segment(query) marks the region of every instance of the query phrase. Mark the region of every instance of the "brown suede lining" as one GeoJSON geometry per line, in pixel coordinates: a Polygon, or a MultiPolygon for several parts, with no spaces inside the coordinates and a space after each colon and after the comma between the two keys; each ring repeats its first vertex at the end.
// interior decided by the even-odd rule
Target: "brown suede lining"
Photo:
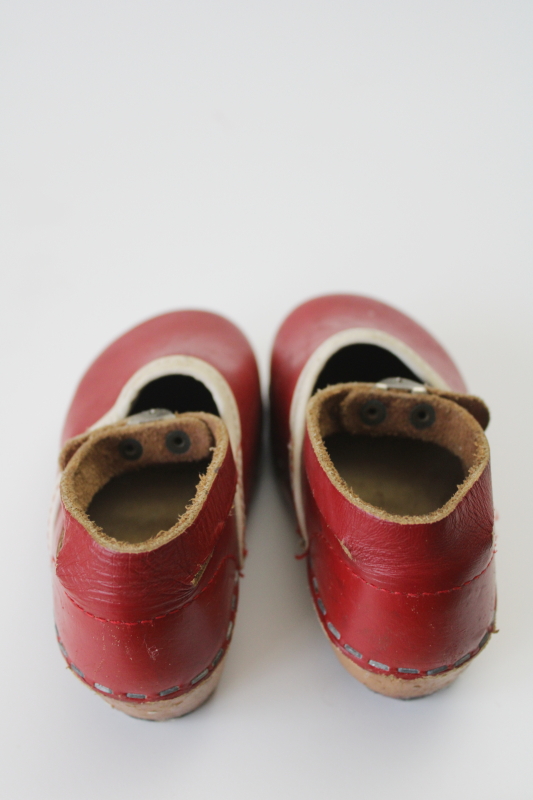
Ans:
{"type": "Polygon", "coordinates": [[[66,509],[80,522],[98,543],[109,549],[125,552],[149,551],[164,544],[184,532],[198,515],[219,469],[225,458],[229,442],[226,428],[220,417],[200,412],[177,414],[173,418],[132,425],[124,421],[92,431],[66,443],[60,457],[60,463],[64,468],[61,484],[61,497],[66,509]],[[156,465],[176,465],[187,463],[200,462],[207,467],[205,474],[201,476],[192,501],[174,525],[167,530],[159,532],[146,541],[132,542],[120,541],[106,534],[86,513],[96,494],[113,479],[131,472],[148,468],[147,473],[156,469],[156,465]],[[167,448],[165,440],[168,433],[175,430],[184,431],[189,437],[191,445],[188,451],[182,454],[174,454],[167,448]],[[141,457],[136,460],[127,460],[121,454],[119,447],[120,441],[131,438],[141,443],[143,450],[141,457]]]}
{"type": "Polygon", "coordinates": [[[157,464],[126,472],[113,478],[98,491],[91,501],[86,512],[90,519],[110,537],[120,541],[134,543],[146,541],[164,530],[169,530],[184,513],[196,493],[196,488],[202,476],[206,472],[209,460],[205,459],[201,461],[157,464]]]}
{"type": "MultiPolygon", "coordinates": [[[[465,495],[482,473],[489,461],[488,443],[480,425],[466,407],[475,408],[484,421],[488,422],[488,414],[482,414],[484,405],[475,398],[461,395],[461,404],[449,394],[435,390],[425,393],[413,393],[392,389],[384,390],[376,389],[374,384],[341,384],[321,390],[309,400],[307,412],[307,428],[316,455],[331,481],[349,501],[378,517],[397,522],[432,522],[447,516],[465,495]],[[363,500],[341,477],[333,462],[324,440],[342,432],[355,437],[363,437],[371,443],[371,437],[395,437],[399,440],[417,440],[421,443],[432,443],[425,450],[444,448],[448,463],[455,455],[462,466],[464,478],[444,504],[428,513],[393,513],[363,500]],[[416,428],[410,421],[410,412],[421,402],[432,406],[435,412],[435,422],[425,429],[416,428]],[[366,424],[361,417],[361,408],[370,400],[376,400],[385,405],[387,413],[384,421],[376,425],[366,424]]],[[[443,467],[461,478],[461,471],[443,463],[443,467]]],[[[406,446],[412,454],[416,448],[406,446]]],[[[379,496],[379,491],[374,491],[374,496],[379,496]]]]}

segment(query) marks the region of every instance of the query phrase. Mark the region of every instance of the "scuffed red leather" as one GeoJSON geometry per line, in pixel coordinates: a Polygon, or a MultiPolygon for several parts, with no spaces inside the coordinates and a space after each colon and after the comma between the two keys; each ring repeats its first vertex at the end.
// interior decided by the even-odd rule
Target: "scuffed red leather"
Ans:
{"type": "MultiPolygon", "coordinates": [[[[57,517],[52,545],[54,608],[58,638],[63,653],[71,669],[91,687],[105,696],[130,702],[160,701],[189,691],[212,672],[220,662],[230,642],[238,602],[239,546],[234,510],[237,476],[234,454],[229,448],[198,514],[188,528],[174,540],[147,552],[126,552],[102,547],[62,505],[57,517]]],[[[261,404],[258,370],[252,350],[242,333],[231,323],[217,315],[198,311],[177,311],[148,321],[125,334],[106,349],[87,371],[76,392],[63,430],[63,442],[86,431],[111,409],[126,382],[142,367],[163,356],[186,355],[204,360],[220,372],[232,389],[240,413],[244,491],[249,496],[257,460],[260,436],[261,404]]]]}
{"type": "Polygon", "coordinates": [[[417,675],[401,674],[402,669],[415,669],[421,674],[444,667],[451,668],[464,657],[475,655],[487,632],[492,629],[495,606],[495,580],[493,559],[480,575],[463,585],[433,593],[399,592],[376,587],[359,576],[337,541],[326,528],[315,525],[315,534],[311,537],[308,563],[311,589],[318,615],[331,642],[342,650],[346,656],[366,670],[381,672],[386,671],[369,663],[373,661],[386,666],[391,674],[398,673],[403,679],[411,679],[417,675]],[[346,649],[346,645],[362,654],[360,660],[346,649]],[[329,622],[338,633],[338,638],[328,626],[329,622]]]}
{"type": "Polygon", "coordinates": [[[229,449],[205,503],[196,519],[185,532],[165,545],[149,552],[130,553],[114,551],[103,547],[63,508],[64,537],[62,546],[55,560],[54,603],[58,636],[70,663],[83,673],[83,678],[90,685],[101,684],[112,690],[114,697],[129,693],[146,695],[146,699],[160,699],[159,692],[174,686],[186,689],[200,672],[211,667],[217,654],[227,643],[226,636],[237,606],[238,543],[232,506],[236,484],[236,468],[229,449]],[[200,579],[196,579],[202,567],[206,567],[200,579]]]}
{"type": "Polygon", "coordinates": [[[462,584],[484,570],[492,556],[494,514],[493,509],[490,470],[488,465],[472,488],[451,513],[439,520],[431,523],[401,524],[373,516],[344,497],[333,484],[320,464],[307,433],[304,444],[304,467],[308,484],[324,525],[333,532],[352,557],[359,575],[374,584],[398,591],[438,591],[462,584]]]}
{"type": "Polygon", "coordinates": [[[355,295],[339,294],[315,298],[298,307],[285,320],[277,333],[272,353],[270,394],[272,421],[272,436],[277,462],[283,473],[287,472],[287,446],[290,439],[289,421],[292,398],[300,373],[308,360],[314,352],[325,340],[342,331],[351,328],[368,328],[377,329],[395,337],[417,352],[448,384],[451,389],[461,392],[466,390],[465,383],[457,368],[441,345],[423,328],[404,314],[388,305],[372,299],[355,295]]]}
{"type": "Polygon", "coordinates": [[[215,478],[207,499],[193,523],[181,535],[162,546],[147,552],[121,552],[102,547],[66,509],[62,508],[64,536],[62,546],[55,560],[55,574],[70,598],[91,614],[108,619],[132,622],[173,612],[196,595],[195,577],[210,558],[202,578],[209,578],[227,555],[234,557],[237,551],[234,518],[230,513],[236,488],[236,468],[229,448],[224,461],[215,478]]]}
{"type": "Polygon", "coordinates": [[[99,684],[111,689],[115,698],[129,700],[128,694],[138,694],[146,696],[140,700],[161,700],[160,692],[177,687],[169,696],[190,690],[193,680],[205,670],[212,671],[223,655],[231,637],[230,626],[234,620],[238,586],[236,582],[237,564],[235,555],[218,562],[218,568],[210,577],[204,575],[193,598],[180,608],[161,617],[144,619],[134,622],[107,621],[89,614],[72,601],[57,581],[54,588],[54,606],[59,639],[70,665],[83,673],[83,678],[92,688],[99,684]]]}
{"type": "Polygon", "coordinates": [[[238,328],[225,318],[209,312],[191,310],[171,312],[146,321],[126,333],[111,344],[94,362],[84,375],[77,389],[68,413],[62,435],[62,443],[84,432],[101,418],[115,403],[124,385],[134,373],[153,360],[171,355],[188,355],[206,361],[221,373],[232,389],[240,412],[242,435],[243,470],[245,494],[249,498],[254,475],[260,436],[261,406],[259,378],[254,354],[247,340],[238,328]]]}
{"type": "Polygon", "coordinates": [[[313,593],[318,614],[331,640],[341,648],[346,644],[361,653],[360,666],[372,670],[371,660],[387,665],[392,672],[400,668],[415,668],[421,673],[444,666],[452,666],[465,655],[473,653],[492,624],[495,606],[495,587],[493,561],[493,516],[490,476],[488,468],[453,512],[442,520],[424,524],[401,524],[379,519],[351,503],[333,485],[320,465],[307,436],[304,451],[306,482],[306,518],[309,536],[309,572],[317,587],[313,593]],[[336,637],[327,626],[328,621],[341,636],[336,637]]]}
{"type": "MultiPolygon", "coordinates": [[[[493,629],[496,598],[494,564],[493,515],[490,470],[488,466],[452,513],[432,523],[402,524],[381,519],[356,506],[340,493],[322,469],[307,434],[304,439],[303,468],[305,513],[309,544],[307,558],[310,587],[316,611],[328,638],[345,656],[364,669],[409,680],[451,669],[477,654],[493,629]]],[[[284,322],[276,337],[272,357],[271,392],[272,440],[281,475],[287,478],[290,437],[290,412],[293,395],[300,373],[316,349],[329,337],[348,328],[374,328],[392,335],[417,352],[456,392],[464,392],[466,387],[459,372],[443,348],[417,324],[393,308],[368,298],[346,295],[334,295],[313,299],[296,309],[284,322]]]]}

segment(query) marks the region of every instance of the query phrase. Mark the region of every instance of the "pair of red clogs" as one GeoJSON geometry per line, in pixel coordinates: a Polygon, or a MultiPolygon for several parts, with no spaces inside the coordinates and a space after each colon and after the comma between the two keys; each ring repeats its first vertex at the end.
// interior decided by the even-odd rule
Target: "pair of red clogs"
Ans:
{"type": "MultiPolygon", "coordinates": [[[[489,413],[481,400],[466,394],[463,379],[446,353],[426,331],[401,313],[381,303],[354,295],[321,296],[300,306],[284,321],[273,346],[271,385],[272,442],[279,473],[291,493],[306,552],[311,593],[320,623],[342,665],[369,687],[388,696],[407,698],[429,694],[451,683],[486,644],[494,627],[495,598],[493,518],[488,445],[484,433],[489,413]]],[[[245,516],[256,467],[261,427],[261,397],[256,361],[245,336],[226,319],[203,311],[178,311],[149,320],[119,338],[91,365],[76,393],[64,427],[58,491],[50,526],[58,644],[72,672],[113,706],[140,718],[163,719],[183,715],[200,705],[217,686],[233,632],[244,551],[245,516]]]]}

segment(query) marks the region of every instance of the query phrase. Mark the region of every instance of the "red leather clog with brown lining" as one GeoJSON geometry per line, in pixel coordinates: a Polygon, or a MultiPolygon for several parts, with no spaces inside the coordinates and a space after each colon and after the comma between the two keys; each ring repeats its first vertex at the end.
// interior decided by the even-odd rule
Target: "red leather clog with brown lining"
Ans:
{"type": "Polygon", "coordinates": [[[290,488],[301,534],[306,546],[310,587],[317,615],[336,655],[348,671],[373,690],[393,697],[408,698],[427,695],[451,683],[484,647],[494,629],[495,599],[493,515],[488,445],[483,430],[488,423],[488,412],[482,401],[465,393],[465,384],[449,356],[426,331],[395,309],[370,299],[347,295],[321,297],[300,306],[285,320],[277,336],[272,354],[271,407],[273,444],[279,469],[290,488]]]}
{"type": "Polygon", "coordinates": [[[61,473],[50,527],[56,626],[60,648],[72,672],[110,704],[133,716],[148,719],[165,719],[186,714],[202,703],[217,686],[231,638],[237,608],[239,571],[244,555],[245,507],[250,494],[259,448],[261,405],[257,366],[249,344],[240,331],[224,318],[205,312],[181,310],[145,322],[118,339],[93,363],[81,382],[68,413],[60,461],[61,473]]]}

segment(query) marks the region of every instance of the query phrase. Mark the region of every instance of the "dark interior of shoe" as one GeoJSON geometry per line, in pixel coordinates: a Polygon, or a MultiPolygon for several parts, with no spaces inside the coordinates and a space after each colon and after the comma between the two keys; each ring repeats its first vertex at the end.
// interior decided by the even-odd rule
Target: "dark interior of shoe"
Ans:
{"type": "Polygon", "coordinates": [[[220,416],[218,409],[211,393],[203,383],[190,376],[184,375],[166,375],[151,382],[144,386],[133,403],[129,413],[131,415],[155,408],[167,409],[173,412],[182,413],[200,411],[220,416]]]}
{"type": "Polygon", "coordinates": [[[130,543],[138,543],[146,541],[162,531],[166,531],[173,527],[194,497],[201,475],[206,473],[209,459],[195,462],[169,463],[149,466],[114,477],[99,490],[92,500],[87,511],[88,516],[109,536],[119,541],[130,543]]]}
{"type": "Polygon", "coordinates": [[[353,344],[345,347],[336,352],[326,363],[316,381],[313,392],[331,385],[350,382],[363,382],[374,383],[389,377],[400,377],[416,381],[420,381],[419,377],[415,374],[396,356],[384,348],[369,344],[353,344]]]}
{"type": "Polygon", "coordinates": [[[354,435],[344,431],[326,436],[325,443],[332,462],[343,480],[362,500],[391,514],[406,516],[428,514],[442,507],[455,493],[465,478],[465,472],[459,457],[437,443],[396,436],[380,436],[354,435]]]}

